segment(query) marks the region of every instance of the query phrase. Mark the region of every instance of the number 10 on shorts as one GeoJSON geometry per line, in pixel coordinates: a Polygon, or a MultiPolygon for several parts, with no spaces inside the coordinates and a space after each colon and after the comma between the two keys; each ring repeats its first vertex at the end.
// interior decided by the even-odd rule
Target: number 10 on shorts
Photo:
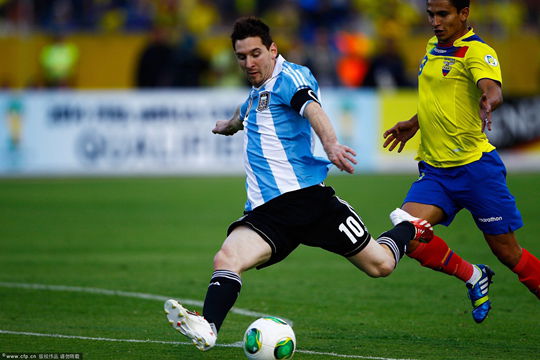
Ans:
{"type": "Polygon", "coordinates": [[[346,234],[354,245],[358,240],[360,238],[365,234],[365,232],[362,226],[357,219],[356,220],[353,216],[349,216],[344,223],[341,223],[338,228],[342,232],[346,234]]]}

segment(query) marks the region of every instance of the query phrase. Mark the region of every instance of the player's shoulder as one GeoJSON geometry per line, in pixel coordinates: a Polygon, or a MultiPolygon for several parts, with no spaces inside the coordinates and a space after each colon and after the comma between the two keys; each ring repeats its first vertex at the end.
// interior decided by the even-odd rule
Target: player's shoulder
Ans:
{"type": "Polygon", "coordinates": [[[426,45],[426,52],[430,52],[430,50],[437,46],[438,42],[438,40],[436,36],[432,36],[428,41],[426,45]]]}
{"type": "Polygon", "coordinates": [[[293,83],[295,87],[302,87],[311,86],[315,80],[313,75],[309,68],[305,66],[297,64],[292,62],[284,61],[282,65],[282,69],[281,74],[287,81],[293,83]]]}
{"type": "Polygon", "coordinates": [[[470,55],[479,54],[483,54],[491,52],[494,53],[494,49],[482,38],[478,35],[471,31],[463,37],[457,41],[456,46],[467,46],[469,49],[468,54],[470,55]]]}

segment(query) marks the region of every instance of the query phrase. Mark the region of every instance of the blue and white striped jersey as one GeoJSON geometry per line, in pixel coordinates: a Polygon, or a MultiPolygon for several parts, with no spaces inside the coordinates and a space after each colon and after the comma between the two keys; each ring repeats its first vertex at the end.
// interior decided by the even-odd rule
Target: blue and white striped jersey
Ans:
{"type": "Polygon", "coordinates": [[[240,108],[240,117],[243,121],[244,131],[244,164],[246,175],[247,200],[245,210],[249,211],[284,193],[319,184],[326,178],[330,161],[314,156],[314,133],[308,119],[302,116],[306,105],[313,100],[307,100],[298,113],[291,105],[292,98],[299,90],[309,88],[318,94],[319,90],[318,83],[308,68],[287,61],[280,55],[276,60],[276,64],[271,78],[258,88],[252,87],[248,98],[240,108]]]}

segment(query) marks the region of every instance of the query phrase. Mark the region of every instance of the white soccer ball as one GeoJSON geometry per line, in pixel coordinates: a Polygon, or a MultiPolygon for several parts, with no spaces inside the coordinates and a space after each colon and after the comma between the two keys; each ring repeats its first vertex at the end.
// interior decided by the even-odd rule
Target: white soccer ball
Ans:
{"type": "Polygon", "coordinates": [[[264,360],[287,359],[291,359],[296,348],[296,339],[293,329],[282,319],[275,317],[262,317],[250,324],[244,335],[243,347],[245,354],[248,359],[264,360]]]}

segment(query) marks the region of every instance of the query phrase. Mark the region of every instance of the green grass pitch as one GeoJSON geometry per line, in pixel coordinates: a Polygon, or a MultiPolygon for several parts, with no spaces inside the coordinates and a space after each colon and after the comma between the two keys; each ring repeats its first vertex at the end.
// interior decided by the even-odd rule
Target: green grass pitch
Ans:
{"type": "MultiPolygon", "coordinates": [[[[83,353],[84,359],[243,359],[243,350],[236,346],[219,346],[205,354],[183,343],[187,341],[167,325],[162,308],[165,296],[202,302],[212,269],[212,258],[224,238],[227,225],[241,215],[245,198],[243,178],[172,178],[0,179],[0,353],[83,353]],[[28,288],[26,284],[37,284],[67,288],[28,288]],[[126,293],[103,293],[97,288],[126,293]],[[146,298],[131,293],[153,294],[146,298]]],[[[472,319],[464,285],[456,279],[421,267],[413,260],[405,257],[391,276],[383,279],[370,279],[342,258],[318,249],[302,247],[281,263],[264,270],[246,272],[243,277],[244,286],[235,308],[284,317],[293,321],[299,350],[294,359],[332,359],[347,358],[370,359],[538,359],[540,355],[540,304],[491,253],[468,213],[462,211],[450,228],[436,227],[436,232],[467,260],[491,265],[496,273],[491,292],[493,310],[485,323],[478,325],[472,319]]],[[[378,176],[374,175],[346,176],[332,175],[327,182],[360,213],[372,234],[377,235],[389,227],[388,213],[400,204],[415,175],[378,176]]],[[[517,234],[520,243],[538,257],[540,253],[540,174],[511,174],[508,180],[526,224],[517,234]]],[[[256,317],[231,312],[223,325],[219,344],[234,344],[241,340],[244,330],[256,317]]]]}

